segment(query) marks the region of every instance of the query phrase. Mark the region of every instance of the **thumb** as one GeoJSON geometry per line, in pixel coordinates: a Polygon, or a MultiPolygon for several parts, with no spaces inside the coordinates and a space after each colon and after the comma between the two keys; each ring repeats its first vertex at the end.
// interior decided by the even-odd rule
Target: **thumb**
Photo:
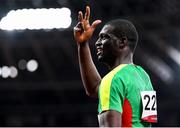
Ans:
{"type": "Polygon", "coordinates": [[[97,26],[98,25],[102,22],[101,20],[97,20],[93,22],[91,26],[92,29],[94,30],[97,26]]]}

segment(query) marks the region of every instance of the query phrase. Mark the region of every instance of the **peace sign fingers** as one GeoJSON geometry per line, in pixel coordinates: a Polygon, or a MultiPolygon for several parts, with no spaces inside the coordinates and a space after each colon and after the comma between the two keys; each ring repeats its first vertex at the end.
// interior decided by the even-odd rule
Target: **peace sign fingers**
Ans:
{"type": "Polygon", "coordinates": [[[83,15],[82,11],[79,11],[78,14],[78,18],[79,22],[81,22],[82,24],[83,20],[83,15]]]}
{"type": "Polygon", "coordinates": [[[89,23],[90,13],[90,7],[88,6],[86,6],[86,10],[84,20],[87,20],[89,23]]]}

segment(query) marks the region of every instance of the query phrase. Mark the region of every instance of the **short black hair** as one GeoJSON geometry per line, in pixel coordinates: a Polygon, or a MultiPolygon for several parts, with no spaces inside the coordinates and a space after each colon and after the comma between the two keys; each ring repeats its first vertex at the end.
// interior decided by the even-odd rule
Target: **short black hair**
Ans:
{"type": "Polygon", "coordinates": [[[135,49],[137,45],[138,39],[138,33],[135,27],[132,22],[128,21],[130,20],[120,19],[114,19],[116,20],[112,20],[106,23],[105,25],[111,25],[113,27],[113,31],[112,35],[113,34],[119,38],[120,39],[125,36],[127,39],[129,43],[128,44],[132,52],[134,52],[135,49]]]}

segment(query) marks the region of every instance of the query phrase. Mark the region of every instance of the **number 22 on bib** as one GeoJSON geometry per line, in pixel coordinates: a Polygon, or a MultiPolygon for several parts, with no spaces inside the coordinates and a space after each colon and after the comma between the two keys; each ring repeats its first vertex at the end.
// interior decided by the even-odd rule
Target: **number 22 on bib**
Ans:
{"type": "Polygon", "coordinates": [[[156,123],[157,121],[157,111],[156,96],[156,91],[141,91],[141,96],[143,107],[141,119],[146,122],[156,123]]]}

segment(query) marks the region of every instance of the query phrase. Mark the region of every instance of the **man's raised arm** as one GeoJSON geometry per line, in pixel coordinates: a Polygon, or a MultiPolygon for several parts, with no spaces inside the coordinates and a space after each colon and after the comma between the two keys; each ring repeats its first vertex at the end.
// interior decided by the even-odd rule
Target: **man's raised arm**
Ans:
{"type": "Polygon", "coordinates": [[[78,24],[74,27],[74,37],[77,43],[78,49],[78,55],[80,70],[81,76],[86,93],[88,95],[92,97],[98,97],[98,87],[100,83],[101,79],[101,78],[93,62],[90,50],[88,40],[91,38],[94,31],[97,25],[101,23],[101,21],[99,20],[94,21],[91,26],[89,23],[90,13],[90,9],[87,5],[86,10],[86,12],[83,18],[83,13],[80,11],[79,10],[78,16],[78,20],[79,20],[78,24]]]}

